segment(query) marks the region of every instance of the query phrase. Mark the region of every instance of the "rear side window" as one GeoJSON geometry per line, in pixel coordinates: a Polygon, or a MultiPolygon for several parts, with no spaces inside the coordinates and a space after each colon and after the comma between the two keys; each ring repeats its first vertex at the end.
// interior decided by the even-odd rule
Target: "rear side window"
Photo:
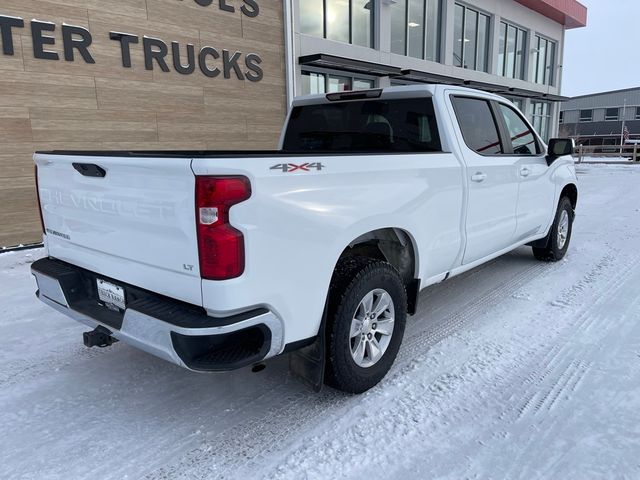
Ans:
{"type": "Polygon", "coordinates": [[[521,155],[535,155],[539,153],[538,143],[533,132],[516,111],[504,104],[500,104],[500,111],[503,116],[508,131],[514,154],[521,155]]]}
{"type": "Polygon", "coordinates": [[[458,122],[464,138],[465,142],[470,149],[482,155],[497,155],[503,153],[497,126],[488,101],[481,99],[462,97],[453,97],[452,100],[455,110],[458,122]]]}
{"type": "Polygon", "coordinates": [[[441,151],[441,144],[432,101],[429,97],[397,100],[358,100],[316,105],[298,106],[293,109],[284,139],[283,149],[288,152],[436,152],[441,151]]]}

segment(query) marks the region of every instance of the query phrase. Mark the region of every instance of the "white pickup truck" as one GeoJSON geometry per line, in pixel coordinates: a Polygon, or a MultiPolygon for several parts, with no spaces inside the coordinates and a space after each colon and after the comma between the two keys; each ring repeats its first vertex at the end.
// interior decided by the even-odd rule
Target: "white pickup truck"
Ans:
{"type": "Polygon", "coordinates": [[[547,147],[521,113],[502,97],[464,88],[441,85],[424,85],[310,96],[295,100],[282,134],[280,150],[265,152],[41,152],[34,154],[47,257],[32,264],[41,301],[94,329],[84,334],[87,346],[107,346],[118,339],[194,371],[221,371],[256,365],[271,357],[294,351],[293,369],[318,386],[324,383],[349,392],[363,392],[378,383],[391,367],[401,345],[407,315],[415,313],[419,290],[468,270],[523,245],[531,245],[537,259],[554,262],[563,258],[569,245],[578,193],[571,140],[553,139],[547,147]]]}

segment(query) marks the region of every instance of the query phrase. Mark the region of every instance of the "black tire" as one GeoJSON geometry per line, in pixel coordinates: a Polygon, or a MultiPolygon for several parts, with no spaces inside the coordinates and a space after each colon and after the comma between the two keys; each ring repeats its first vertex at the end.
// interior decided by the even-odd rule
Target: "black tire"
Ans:
{"type": "Polygon", "coordinates": [[[361,393],[367,391],[381,381],[393,364],[401,344],[406,322],[407,308],[407,296],[405,287],[399,274],[390,264],[379,260],[363,257],[348,257],[339,262],[334,273],[330,287],[327,323],[327,347],[325,383],[337,389],[350,393],[361,393]],[[364,368],[358,365],[351,354],[351,340],[350,335],[351,323],[360,303],[367,294],[376,289],[382,289],[387,292],[393,301],[395,319],[391,336],[386,349],[376,364],[364,368]]]}
{"type": "Polygon", "coordinates": [[[542,248],[538,247],[533,247],[533,254],[539,260],[549,262],[558,262],[564,258],[568,250],[570,244],[573,226],[574,212],[571,202],[568,197],[562,197],[559,203],[554,222],[546,239],[546,247],[542,248]],[[559,237],[558,232],[564,211],[568,216],[568,230],[564,244],[559,246],[559,237]]]}

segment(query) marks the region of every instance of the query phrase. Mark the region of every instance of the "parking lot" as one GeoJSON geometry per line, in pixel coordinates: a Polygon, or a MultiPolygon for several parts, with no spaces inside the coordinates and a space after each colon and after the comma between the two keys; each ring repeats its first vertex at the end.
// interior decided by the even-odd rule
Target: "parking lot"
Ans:
{"type": "Polygon", "coordinates": [[[380,478],[427,478],[638,478],[640,474],[640,193],[640,167],[583,165],[578,168],[582,190],[569,257],[557,264],[537,263],[528,248],[521,248],[486,265],[422,292],[419,313],[409,320],[398,362],[384,381],[364,396],[348,396],[327,388],[317,395],[288,373],[288,358],[276,358],[260,374],[245,370],[218,375],[193,374],[120,343],[108,349],[86,349],[82,344],[83,327],[37,302],[28,265],[42,254],[39,250],[0,254],[0,478],[259,478],[380,478]]]}

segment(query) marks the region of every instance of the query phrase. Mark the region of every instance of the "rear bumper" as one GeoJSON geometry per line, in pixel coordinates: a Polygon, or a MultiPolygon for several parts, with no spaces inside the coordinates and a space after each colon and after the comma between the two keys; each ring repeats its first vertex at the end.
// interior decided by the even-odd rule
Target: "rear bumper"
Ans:
{"type": "Polygon", "coordinates": [[[223,318],[207,316],[204,309],[163,297],[51,258],[45,258],[33,263],[32,270],[38,285],[36,294],[41,301],[62,313],[91,328],[102,326],[108,329],[115,338],[168,361],[194,371],[223,371],[237,369],[277,355],[282,350],[284,333],[281,320],[272,312],[262,308],[223,318]],[[127,310],[115,312],[109,309],[98,300],[95,286],[97,277],[111,281],[124,288],[127,298],[127,310]]]}

